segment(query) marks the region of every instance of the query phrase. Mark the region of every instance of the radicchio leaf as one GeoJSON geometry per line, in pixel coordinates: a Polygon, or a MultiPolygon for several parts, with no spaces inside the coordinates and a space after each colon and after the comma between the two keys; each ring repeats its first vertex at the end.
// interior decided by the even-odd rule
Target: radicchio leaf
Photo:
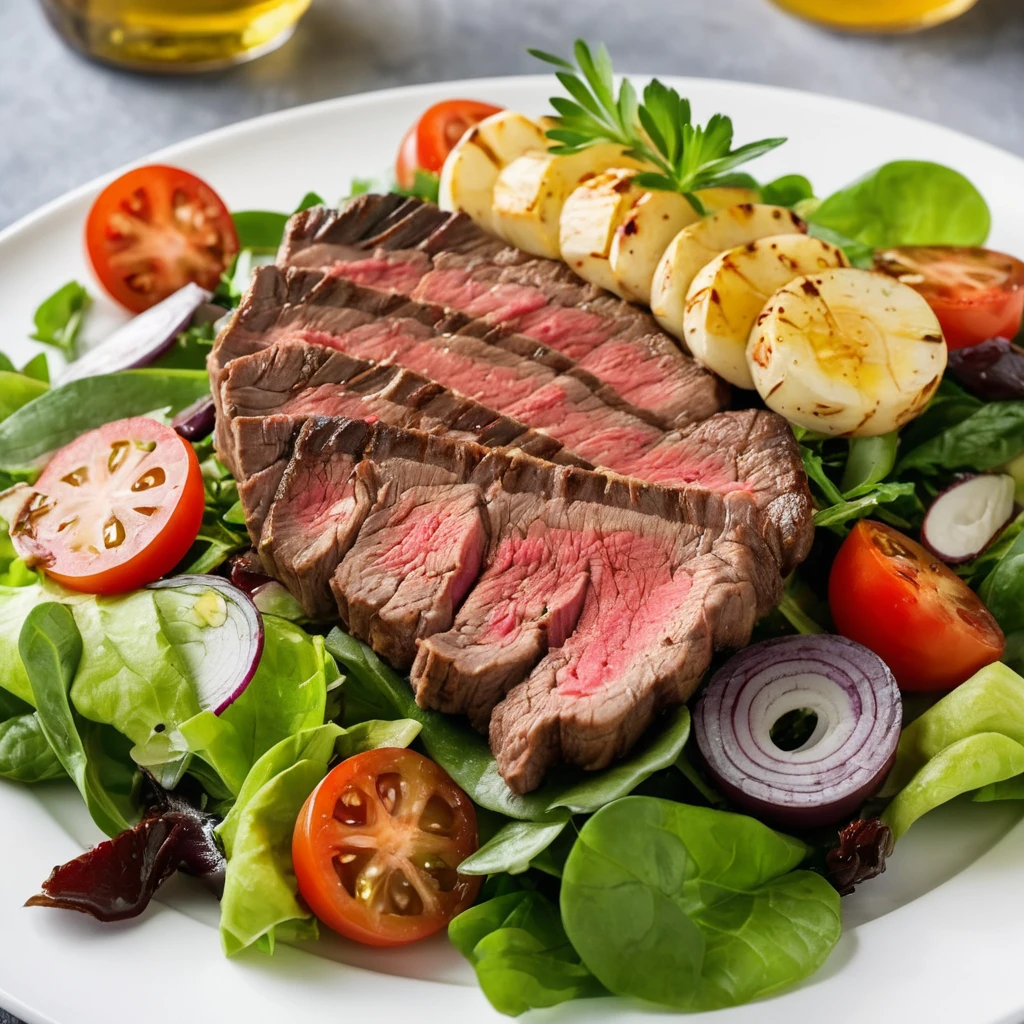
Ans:
{"type": "Polygon", "coordinates": [[[123,920],[140,915],[162,884],[178,869],[198,877],[219,895],[223,885],[225,859],[213,835],[217,819],[201,811],[179,796],[155,787],[156,795],[153,804],[139,823],[54,870],[42,886],[43,892],[30,898],[25,905],[49,907],[79,911],[104,922],[123,920]]]}
{"type": "Polygon", "coordinates": [[[856,885],[878,876],[885,871],[887,857],[891,855],[894,845],[893,835],[889,827],[878,819],[857,819],[839,831],[837,845],[826,854],[827,878],[842,896],[853,894],[856,885]]]}

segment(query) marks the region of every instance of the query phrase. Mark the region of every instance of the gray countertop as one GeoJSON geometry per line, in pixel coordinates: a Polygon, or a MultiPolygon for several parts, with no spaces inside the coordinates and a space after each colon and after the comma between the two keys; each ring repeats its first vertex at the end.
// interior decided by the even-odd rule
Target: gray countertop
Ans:
{"type": "MultiPolygon", "coordinates": [[[[864,101],[941,122],[1024,155],[1024,1],[982,0],[973,12],[953,24],[918,35],[880,38],[833,35],[787,17],[761,0],[512,0],[317,0],[293,39],[277,53],[229,72],[193,78],[152,78],[113,71],[78,59],[56,40],[33,0],[3,0],[0,13],[0,228],[86,180],[167,144],[253,115],[334,96],[412,82],[537,71],[526,46],[564,52],[576,35],[609,42],[619,69],[725,78],[783,85],[864,101]]],[[[0,1024],[14,1021],[0,1010],[0,1024]]]]}
{"type": "Polygon", "coordinates": [[[75,185],[169,143],[261,113],[328,97],[405,83],[537,71],[539,65],[524,52],[528,45],[564,52],[575,35],[610,42],[617,67],[778,84],[865,101],[942,122],[1024,155],[1024,1],[984,0],[971,13],[950,25],[917,35],[876,38],[830,34],[788,17],[763,0],[459,0],[317,0],[293,39],[277,53],[229,72],[191,78],[147,77],[117,72],[83,61],[67,51],[49,29],[34,0],[4,0],[0,10],[0,228],[75,185]]]}

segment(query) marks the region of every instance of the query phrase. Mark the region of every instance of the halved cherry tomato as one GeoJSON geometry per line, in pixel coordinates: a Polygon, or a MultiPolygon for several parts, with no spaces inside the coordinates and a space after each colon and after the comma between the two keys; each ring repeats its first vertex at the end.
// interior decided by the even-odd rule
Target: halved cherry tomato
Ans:
{"type": "Polygon", "coordinates": [[[377,748],[347,759],[331,771],[308,798],[295,825],[291,852],[301,895],[315,915],[330,928],[354,940],[373,946],[392,946],[414,942],[437,932],[474,901],[482,878],[457,874],[457,866],[479,846],[474,805],[443,769],[417,752],[400,748],[377,748]]]}
{"type": "Polygon", "coordinates": [[[978,597],[948,567],[911,539],[881,523],[863,520],[856,525],[842,545],[831,570],[828,601],[839,633],[875,651],[889,666],[904,691],[943,691],[959,685],[986,665],[1000,659],[1006,643],[999,625],[978,597]]]}
{"type": "Polygon", "coordinates": [[[468,129],[485,118],[501,111],[501,107],[473,100],[453,99],[436,104],[426,110],[406,134],[400,146],[395,167],[396,178],[400,187],[407,189],[412,187],[417,169],[439,173],[448,154],[468,129]]]}
{"type": "Polygon", "coordinates": [[[1024,263],[1014,257],[987,249],[931,246],[912,246],[885,250],[876,255],[876,268],[917,289],[930,304],[940,322],[948,347],[955,350],[996,337],[1012,340],[1020,331],[1024,309],[1024,263]]]}
{"type": "Polygon", "coordinates": [[[142,312],[190,282],[212,290],[240,248],[235,227],[226,205],[210,186],[190,172],[169,166],[153,165],[131,170],[106,187],[93,204],[87,219],[85,237],[89,260],[102,286],[114,300],[134,312],[142,312]]]}
{"type": "Polygon", "coordinates": [[[137,417],[111,423],[85,434],[58,451],[44,470],[11,529],[11,538],[21,558],[69,588],[89,593],[106,594],[126,592],[155,581],[173,569],[195,541],[202,520],[205,499],[201,469],[193,447],[171,429],[149,418],[137,417]]]}

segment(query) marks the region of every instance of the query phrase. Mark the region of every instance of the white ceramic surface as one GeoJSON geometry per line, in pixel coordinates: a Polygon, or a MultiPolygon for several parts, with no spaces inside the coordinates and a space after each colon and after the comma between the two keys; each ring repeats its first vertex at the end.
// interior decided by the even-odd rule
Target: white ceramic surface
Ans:
{"type": "MultiPolygon", "coordinates": [[[[154,1024],[343,1020],[440,1022],[501,1020],[478,992],[472,972],[443,938],[400,952],[371,951],[338,941],[228,961],[219,953],[216,904],[186,880],[175,880],[139,921],[104,927],[78,915],[21,907],[51,868],[100,838],[73,791],[56,784],[33,788],[0,782],[0,1005],[34,1024],[106,1024],[139,1019],[154,1024]]],[[[707,1016],[717,1024],[852,1024],[927,1021],[931,1024],[1016,1024],[1024,1018],[1024,825],[1016,806],[958,803],[924,819],[904,838],[886,874],[843,902],[845,933],[825,968],[799,988],[766,1001],[707,1016]]],[[[165,150],[152,159],[186,166],[211,182],[232,208],[289,209],[311,188],[331,199],[346,193],[350,178],[386,169],[403,130],[423,107],[445,97],[464,94],[540,112],[551,89],[551,78],[541,77],[439,84],[332,101],[246,122],[165,150]]],[[[1024,253],[1024,205],[1018,200],[1024,160],[948,130],[884,111],[801,93],[723,82],[684,79],[677,82],[702,120],[718,109],[733,115],[738,141],[784,134],[791,141],[753,168],[764,179],[793,170],[809,175],[821,195],[889,159],[909,157],[942,160],[969,175],[994,209],[993,246],[1024,253]]],[[[0,234],[0,350],[24,360],[37,348],[26,339],[37,302],[70,278],[90,281],[80,245],[85,214],[102,181],[69,194],[0,234]]],[[[544,1015],[553,1022],[660,1020],[617,999],[568,1004],[544,1015]]],[[[102,299],[90,321],[89,338],[99,338],[121,316],[102,299]]]]}

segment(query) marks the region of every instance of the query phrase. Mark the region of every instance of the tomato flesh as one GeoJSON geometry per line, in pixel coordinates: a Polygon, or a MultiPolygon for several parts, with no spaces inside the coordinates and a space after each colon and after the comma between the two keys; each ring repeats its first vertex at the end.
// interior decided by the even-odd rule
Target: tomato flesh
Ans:
{"type": "Polygon", "coordinates": [[[135,313],[144,311],[190,282],[213,291],[240,247],[234,224],[225,203],[209,185],[189,172],[169,166],[153,165],[131,170],[107,186],[94,202],[87,219],[85,236],[87,252],[95,274],[106,291],[116,301],[135,313]]]}
{"type": "Polygon", "coordinates": [[[984,666],[1000,659],[1006,643],[999,625],[981,601],[955,573],[916,542],[884,524],[863,520],[856,525],[841,547],[832,568],[829,581],[829,604],[838,632],[876,652],[889,666],[903,691],[944,691],[959,685],[984,666]]]}
{"type": "Polygon", "coordinates": [[[436,104],[425,111],[404,137],[397,156],[395,170],[399,186],[407,190],[412,187],[417,169],[439,174],[448,155],[466,131],[485,118],[499,112],[501,107],[473,100],[453,99],[436,104]]]}
{"type": "Polygon", "coordinates": [[[202,474],[194,449],[170,428],[148,418],[136,417],[111,423],[85,434],[58,451],[40,476],[12,528],[11,537],[19,556],[68,588],[89,593],[110,594],[133,590],[152,582],[171,571],[184,556],[199,533],[205,502],[202,474]]]}
{"type": "Polygon", "coordinates": [[[315,915],[330,928],[355,941],[374,946],[393,946],[414,942],[437,932],[475,900],[482,878],[457,874],[456,867],[478,847],[475,811],[469,799],[440,767],[417,752],[402,748],[377,748],[347,759],[330,772],[307,799],[295,825],[292,847],[293,861],[301,895],[315,915]]]}
{"type": "Polygon", "coordinates": [[[1024,263],[1014,257],[987,249],[928,246],[910,246],[882,251],[876,255],[876,268],[917,289],[930,304],[941,324],[948,347],[952,349],[967,347],[995,337],[1013,339],[1019,333],[1024,313],[1024,263]]]}

